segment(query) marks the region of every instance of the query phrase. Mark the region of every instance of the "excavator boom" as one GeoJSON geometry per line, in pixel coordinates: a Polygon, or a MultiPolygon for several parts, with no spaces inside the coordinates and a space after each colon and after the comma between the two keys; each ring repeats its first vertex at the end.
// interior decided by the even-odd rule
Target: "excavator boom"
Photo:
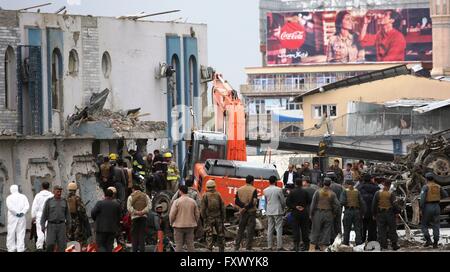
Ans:
{"type": "Polygon", "coordinates": [[[246,160],[245,123],[245,109],[236,91],[225,81],[223,79],[221,74],[215,74],[213,82],[213,93],[215,109],[215,128],[217,132],[224,132],[227,136],[227,160],[247,161],[246,160]]]}

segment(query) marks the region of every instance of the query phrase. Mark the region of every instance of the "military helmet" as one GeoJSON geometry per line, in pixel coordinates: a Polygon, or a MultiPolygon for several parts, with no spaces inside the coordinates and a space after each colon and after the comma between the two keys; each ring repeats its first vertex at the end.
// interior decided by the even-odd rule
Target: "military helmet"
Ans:
{"type": "Polygon", "coordinates": [[[115,195],[117,193],[117,189],[115,187],[111,186],[107,188],[107,190],[111,190],[115,195]]]}
{"type": "Polygon", "coordinates": [[[215,188],[216,186],[215,181],[213,180],[208,180],[206,184],[206,188],[215,188]]]}
{"type": "Polygon", "coordinates": [[[74,182],[70,182],[67,187],[67,188],[69,191],[73,190],[77,190],[77,184],[74,182]]]}

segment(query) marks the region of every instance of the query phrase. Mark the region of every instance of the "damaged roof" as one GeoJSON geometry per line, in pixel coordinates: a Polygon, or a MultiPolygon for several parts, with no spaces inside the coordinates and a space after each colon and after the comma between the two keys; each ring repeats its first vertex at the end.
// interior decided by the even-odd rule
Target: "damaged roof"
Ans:
{"type": "Polygon", "coordinates": [[[441,101],[442,100],[431,99],[433,98],[427,99],[423,99],[417,98],[419,99],[401,99],[390,101],[384,102],[384,106],[388,108],[397,107],[421,107],[429,104],[432,103],[441,101]]]}
{"type": "Polygon", "coordinates": [[[411,73],[407,66],[408,65],[403,64],[385,69],[375,71],[353,77],[344,79],[339,81],[318,87],[296,97],[295,97],[294,101],[297,102],[301,101],[302,98],[306,96],[312,95],[317,93],[324,92],[350,86],[357,85],[374,81],[411,73]]]}
{"type": "Polygon", "coordinates": [[[428,104],[428,105],[414,109],[412,110],[414,111],[420,113],[420,114],[435,110],[440,108],[445,107],[450,105],[450,99],[446,99],[448,100],[439,101],[431,103],[428,104]]]}

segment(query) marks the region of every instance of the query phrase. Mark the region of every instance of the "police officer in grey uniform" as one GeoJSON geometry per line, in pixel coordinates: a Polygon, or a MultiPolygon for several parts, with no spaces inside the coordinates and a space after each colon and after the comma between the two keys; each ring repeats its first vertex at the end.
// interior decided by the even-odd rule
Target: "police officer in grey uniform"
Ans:
{"type": "Polygon", "coordinates": [[[339,211],[336,215],[333,222],[333,228],[332,233],[330,239],[330,243],[333,243],[338,234],[342,234],[342,228],[341,224],[342,220],[342,208],[339,202],[339,198],[344,190],[343,186],[337,182],[337,177],[335,173],[333,172],[327,172],[326,176],[331,179],[330,189],[334,192],[338,200],[339,207],[339,211]]]}
{"type": "Polygon", "coordinates": [[[61,197],[62,191],[62,186],[56,185],[53,190],[54,197],[48,199],[45,203],[40,223],[42,228],[43,232],[47,231],[46,243],[48,252],[53,252],[56,244],[58,252],[64,252],[66,248],[66,230],[67,226],[71,224],[71,219],[67,201],[61,197]]]}
{"type": "Polygon", "coordinates": [[[430,172],[425,175],[427,182],[427,184],[422,187],[420,197],[420,204],[422,211],[422,222],[421,226],[422,232],[426,240],[425,247],[427,247],[432,244],[429,232],[427,227],[431,224],[433,231],[433,248],[438,248],[439,235],[440,225],[440,206],[439,204],[441,199],[448,197],[447,193],[442,187],[435,183],[434,177],[433,173],[430,172]]]}
{"type": "Polygon", "coordinates": [[[343,238],[343,244],[349,245],[350,232],[353,224],[356,237],[355,238],[355,244],[358,245],[362,244],[362,233],[361,229],[362,225],[362,216],[365,212],[366,207],[361,195],[358,190],[354,188],[354,180],[346,180],[347,189],[343,191],[340,197],[340,202],[343,207],[345,207],[343,222],[344,231],[343,238]]]}
{"type": "Polygon", "coordinates": [[[398,239],[396,221],[396,214],[399,214],[400,209],[395,202],[395,195],[389,191],[391,184],[391,180],[383,180],[383,188],[375,193],[374,198],[372,204],[372,213],[377,223],[378,240],[382,249],[387,249],[387,235],[391,241],[392,249],[395,250],[400,249],[397,243],[398,239]]]}
{"type": "Polygon", "coordinates": [[[310,211],[310,215],[312,222],[312,229],[310,239],[310,246],[309,251],[315,251],[316,245],[319,245],[321,251],[324,251],[329,244],[330,244],[330,240],[333,229],[333,221],[340,209],[340,205],[338,201],[335,193],[330,189],[331,179],[326,177],[323,182],[323,187],[314,194],[311,204],[310,211]]]}

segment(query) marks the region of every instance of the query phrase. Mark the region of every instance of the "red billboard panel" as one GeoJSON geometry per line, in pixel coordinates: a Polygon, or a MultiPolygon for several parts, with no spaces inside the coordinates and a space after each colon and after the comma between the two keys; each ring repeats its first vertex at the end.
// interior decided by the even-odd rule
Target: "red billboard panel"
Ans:
{"type": "Polygon", "coordinates": [[[267,30],[266,53],[268,65],[291,65],[337,63],[395,62],[422,61],[432,61],[432,27],[429,9],[399,9],[395,10],[350,10],[311,12],[267,13],[267,30]]]}

